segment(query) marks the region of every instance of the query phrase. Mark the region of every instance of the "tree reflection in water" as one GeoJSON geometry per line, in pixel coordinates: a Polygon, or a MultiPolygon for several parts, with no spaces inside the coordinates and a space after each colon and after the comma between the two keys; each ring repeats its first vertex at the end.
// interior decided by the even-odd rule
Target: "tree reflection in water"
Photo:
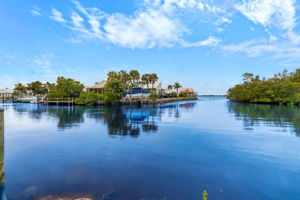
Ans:
{"type": "Polygon", "coordinates": [[[76,106],[72,107],[62,106],[47,106],[27,104],[14,104],[14,110],[21,116],[28,115],[31,119],[40,120],[47,117],[58,119],[57,127],[62,130],[78,126],[82,123],[84,123],[86,117],[102,121],[107,127],[109,135],[131,136],[135,137],[139,136],[141,132],[150,133],[156,132],[158,128],[157,122],[161,121],[161,116],[167,113],[169,117],[180,118],[182,111],[191,111],[195,106],[197,102],[178,102],[176,103],[172,103],[157,105],[144,105],[140,107],[136,106],[106,106],[92,107],[76,106]]]}
{"type": "Polygon", "coordinates": [[[160,120],[157,117],[157,109],[137,108],[131,108],[125,107],[119,106],[121,107],[104,107],[100,110],[90,110],[87,115],[91,118],[99,119],[107,125],[109,135],[120,135],[125,136],[129,135],[135,137],[140,135],[141,130],[144,132],[154,132],[158,130],[158,126],[156,124],[156,120],[160,120]]]}
{"type": "Polygon", "coordinates": [[[5,189],[5,176],[4,159],[4,115],[3,110],[2,112],[0,107],[0,200],[6,200],[5,189]]]}
{"type": "Polygon", "coordinates": [[[295,130],[296,136],[300,136],[300,107],[291,107],[283,105],[276,105],[256,104],[252,104],[232,102],[228,101],[228,106],[229,112],[235,114],[236,119],[243,120],[244,125],[246,129],[253,129],[253,127],[259,125],[260,123],[264,123],[268,125],[281,127],[284,128],[291,127],[295,130]]]}

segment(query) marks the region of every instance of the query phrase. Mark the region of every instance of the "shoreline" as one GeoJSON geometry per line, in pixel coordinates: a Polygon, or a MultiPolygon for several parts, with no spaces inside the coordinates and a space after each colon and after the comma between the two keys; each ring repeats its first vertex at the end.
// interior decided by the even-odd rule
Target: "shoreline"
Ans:
{"type": "MultiPolygon", "coordinates": [[[[167,103],[183,101],[189,101],[198,100],[198,97],[180,97],[178,98],[167,98],[152,100],[146,99],[148,100],[132,100],[131,104],[133,105],[152,104],[156,104],[167,103]]],[[[86,105],[75,104],[74,102],[70,103],[72,102],[37,102],[39,103],[34,103],[32,104],[43,105],[50,105],[65,106],[69,105],[70,106],[84,106],[86,105]]],[[[107,105],[129,105],[131,101],[127,100],[122,100],[119,102],[115,102],[117,103],[110,104],[103,102],[99,102],[92,106],[107,105]]],[[[26,101],[22,102],[18,101],[13,101],[15,102],[10,101],[10,103],[21,103],[30,104],[30,102],[26,101]]]]}

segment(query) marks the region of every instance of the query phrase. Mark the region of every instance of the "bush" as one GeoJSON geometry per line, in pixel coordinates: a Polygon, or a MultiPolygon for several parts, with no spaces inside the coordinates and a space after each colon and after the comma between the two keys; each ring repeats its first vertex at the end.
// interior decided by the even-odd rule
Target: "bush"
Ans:
{"type": "Polygon", "coordinates": [[[85,93],[81,93],[79,97],[75,99],[75,104],[82,105],[94,105],[99,101],[103,100],[103,95],[93,92],[87,92],[85,93]]]}
{"type": "Polygon", "coordinates": [[[188,95],[184,93],[181,93],[180,92],[179,97],[188,97],[188,95]]]}

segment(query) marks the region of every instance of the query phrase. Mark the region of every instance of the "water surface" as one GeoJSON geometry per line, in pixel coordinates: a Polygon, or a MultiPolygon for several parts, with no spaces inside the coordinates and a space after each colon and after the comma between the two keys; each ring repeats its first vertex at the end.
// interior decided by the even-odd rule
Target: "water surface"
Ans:
{"type": "Polygon", "coordinates": [[[300,198],[300,108],[294,107],[232,103],[223,98],[201,98],[197,101],[178,102],[138,108],[120,107],[51,107],[29,104],[5,104],[5,166],[6,172],[5,181],[6,195],[9,200],[26,200],[39,199],[46,196],[66,196],[73,195],[84,196],[89,195],[95,199],[126,200],[199,200],[204,189],[208,191],[210,200],[248,199],[253,200],[284,199],[295,200],[300,198]]]}

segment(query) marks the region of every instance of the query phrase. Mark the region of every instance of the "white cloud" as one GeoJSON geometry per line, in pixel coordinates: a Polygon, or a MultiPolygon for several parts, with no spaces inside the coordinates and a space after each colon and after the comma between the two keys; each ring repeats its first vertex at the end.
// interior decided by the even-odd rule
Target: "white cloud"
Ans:
{"type": "Polygon", "coordinates": [[[127,17],[121,14],[114,14],[107,18],[107,22],[104,26],[105,34],[107,39],[114,44],[116,44],[124,47],[137,48],[135,47],[144,48],[151,48],[156,46],[163,47],[169,47],[174,45],[174,43],[177,43],[185,32],[185,27],[180,24],[177,20],[171,19],[167,16],[159,11],[153,10],[148,10],[144,12],[136,13],[136,15],[131,17],[127,17]]]}
{"type": "Polygon", "coordinates": [[[193,47],[208,46],[212,47],[213,46],[217,46],[221,41],[221,40],[215,37],[211,36],[205,40],[193,43],[191,43],[183,42],[182,46],[185,47],[193,47]]]}
{"type": "Polygon", "coordinates": [[[62,13],[56,9],[54,8],[52,8],[52,16],[51,14],[50,18],[57,22],[63,23],[67,22],[66,21],[63,17],[62,13]]]}
{"type": "Polygon", "coordinates": [[[249,19],[255,23],[265,26],[273,25],[278,26],[282,29],[287,30],[292,30],[295,26],[296,22],[295,15],[296,13],[294,5],[296,0],[253,0],[249,1],[243,1],[243,3],[236,6],[239,11],[249,19]]]}
{"type": "Polygon", "coordinates": [[[272,27],[276,27],[281,30],[286,32],[282,36],[287,38],[295,44],[300,44],[300,35],[296,34],[294,30],[296,23],[296,7],[295,9],[296,0],[254,0],[250,1],[245,1],[241,4],[236,5],[236,9],[238,10],[250,20],[257,24],[267,27],[267,26],[272,27]]]}
{"type": "Polygon", "coordinates": [[[218,19],[216,23],[216,25],[227,24],[233,23],[232,22],[232,20],[226,17],[222,17],[218,19]]]}
{"type": "Polygon", "coordinates": [[[33,7],[30,11],[30,13],[34,16],[41,16],[42,15],[40,11],[41,11],[40,8],[35,6],[36,7],[33,7]]]}
{"type": "MultiPolygon", "coordinates": [[[[74,0],[72,1],[78,11],[73,11],[68,21],[64,18],[62,18],[62,13],[55,9],[51,9],[53,14],[51,17],[55,21],[64,23],[66,27],[76,32],[81,39],[94,39],[114,44],[120,46],[130,48],[143,48],[166,47],[172,47],[177,45],[186,44],[185,47],[192,46],[214,46],[220,41],[213,40],[210,38],[209,42],[205,41],[200,41],[192,44],[184,41],[184,37],[190,33],[189,29],[183,25],[177,14],[180,9],[193,9],[199,12],[208,12],[212,13],[223,12],[222,9],[208,4],[206,1],[194,0],[144,0],[141,8],[131,15],[126,15],[119,13],[108,14],[97,8],[84,8],[78,1],[74,0]]],[[[80,39],[75,39],[75,41],[80,41],[80,39]]]]}

